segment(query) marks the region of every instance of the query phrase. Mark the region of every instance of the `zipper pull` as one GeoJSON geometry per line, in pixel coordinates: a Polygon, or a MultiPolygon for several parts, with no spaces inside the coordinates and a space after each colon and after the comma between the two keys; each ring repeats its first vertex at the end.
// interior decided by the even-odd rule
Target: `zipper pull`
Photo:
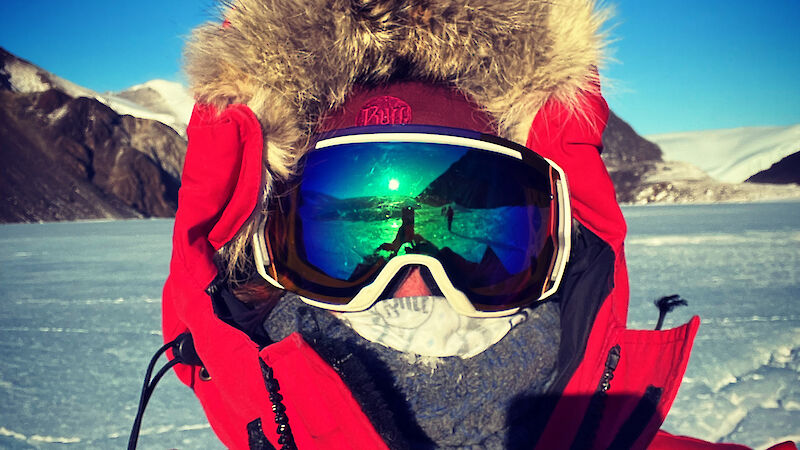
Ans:
{"type": "Polygon", "coordinates": [[[600,392],[606,392],[610,387],[610,383],[614,376],[614,372],[619,362],[621,350],[619,343],[609,350],[606,362],[605,363],[605,369],[598,386],[597,391],[600,392]]]}

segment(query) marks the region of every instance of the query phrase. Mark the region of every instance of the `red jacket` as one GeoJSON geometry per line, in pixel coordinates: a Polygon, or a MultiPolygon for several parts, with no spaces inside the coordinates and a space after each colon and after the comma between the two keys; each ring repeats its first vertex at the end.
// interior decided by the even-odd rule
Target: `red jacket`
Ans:
{"type": "MultiPolygon", "coordinates": [[[[188,130],[189,143],[175,223],[170,273],[163,292],[163,326],[165,342],[188,330],[211,380],[202,380],[199,366],[176,365],[177,376],[197,394],[214,431],[229,448],[247,448],[264,444],[264,438],[279,449],[272,406],[264,381],[260,360],[273,369],[297,446],[301,449],[373,449],[388,448],[337,373],[296,334],[262,349],[245,333],[219,319],[208,291],[218,273],[212,261],[214,251],[230,240],[258,203],[262,166],[262,133],[255,115],[245,106],[233,105],[218,115],[210,106],[196,105],[188,130]]],[[[540,110],[531,127],[527,146],[559,164],[567,172],[574,215],[595,247],[583,270],[576,264],[574,279],[595,294],[574,293],[562,306],[562,320],[579,324],[567,328],[559,355],[560,378],[555,383],[551,397],[531,424],[540,430],[537,448],[687,448],[743,448],[668,435],[658,431],[675,397],[688,362],[692,342],[700,323],[697,316],[681,327],[663,331],[643,331],[626,329],[629,291],[623,243],[627,229],[610,179],[600,156],[601,137],[608,115],[608,106],[600,96],[585,95],[584,115],[569,114],[560,104],[552,100],[540,110]]]]}

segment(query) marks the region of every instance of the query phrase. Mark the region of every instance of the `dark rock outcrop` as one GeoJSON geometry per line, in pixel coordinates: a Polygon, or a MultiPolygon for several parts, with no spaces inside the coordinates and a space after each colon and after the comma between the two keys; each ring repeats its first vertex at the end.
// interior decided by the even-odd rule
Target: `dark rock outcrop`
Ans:
{"type": "Polygon", "coordinates": [[[769,168],[755,174],[746,180],[746,182],[757,183],[787,184],[791,183],[800,184],[800,151],[785,157],[773,165],[769,168]]]}
{"type": "Polygon", "coordinates": [[[658,146],[637,134],[630,125],[611,112],[606,128],[603,134],[603,143],[604,147],[602,157],[607,167],[615,187],[618,202],[635,202],[645,176],[655,168],[656,164],[662,162],[662,152],[658,146]]]}

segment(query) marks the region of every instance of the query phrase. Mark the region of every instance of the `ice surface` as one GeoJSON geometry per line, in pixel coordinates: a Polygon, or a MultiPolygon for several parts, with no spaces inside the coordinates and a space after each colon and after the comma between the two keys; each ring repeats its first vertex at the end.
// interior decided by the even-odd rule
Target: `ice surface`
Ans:
{"type": "MultiPolygon", "coordinates": [[[[169,263],[171,220],[138,220],[134,221],[0,225],[0,382],[0,448],[62,448],[99,449],[124,448],[134,418],[144,371],[153,352],[160,346],[160,296],[169,263]]],[[[668,431],[716,441],[737,442],[760,448],[785,439],[798,439],[800,413],[800,203],[624,207],[629,226],[629,238],[626,250],[631,281],[630,327],[653,328],[658,315],[652,299],[677,292],[690,303],[667,316],[666,327],[679,325],[697,313],[703,319],[684,382],[664,426],[668,431]]],[[[193,394],[171,374],[157,388],[145,413],[140,448],[222,449],[193,394]]]]}
{"type": "Polygon", "coordinates": [[[629,226],[629,236],[626,247],[631,289],[630,327],[651,329],[658,317],[651,301],[663,295],[678,294],[689,301],[689,306],[677,309],[667,317],[667,326],[677,326],[696,314],[701,317],[701,325],[684,381],[663,427],[673,433],[690,435],[713,441],[736,442],[758,447],[796,436],[800,417],[797,405],[800,387],[800,226],[800,203],[765,203],[761,204],[623,207],[629,226]]]}
{"type": "MultiPolygon", "coordinates": [[[[0,369],[0,448],[40,448],[63,447],[86,449],[124,448],[133,422],[145,369],[150,357],[161,344],[160,307],[161,290],[168,268],[172,220],[141,220],[137,221],[9,225],[0,225],[0,353],[3,357],[0,369]]],[[[194,397],[174,376],[166,376],[157,388],[144,418],[140,448],[221,448],[194,397]]]]}

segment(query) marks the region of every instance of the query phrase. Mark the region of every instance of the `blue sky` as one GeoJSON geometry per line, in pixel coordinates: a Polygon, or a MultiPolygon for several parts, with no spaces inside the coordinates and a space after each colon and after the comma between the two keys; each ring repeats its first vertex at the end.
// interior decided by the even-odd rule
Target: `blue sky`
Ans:
{"type": "MultiPolygon", "coordinates": [[[[639,0],[621,0],[614,3],[617,12],[611,30],[613,60],[600,70],[605,82],[605,93],[612,109],[642,134],[766,125],[784,125],[800,123],[800,85],[797,80],[800,69],[800,0],[774,0],[767,2],[736,0],[673,0],[666,2],[639,0]]],[[[115,91],[156,78],[182,81],[180,66],[183,40],[194,26],[216,16],[212,0],[141,0],[130,2],[87,0],[1,0],[0,5],[0,46],[64,78],[97,91],[115,91]]]]}

